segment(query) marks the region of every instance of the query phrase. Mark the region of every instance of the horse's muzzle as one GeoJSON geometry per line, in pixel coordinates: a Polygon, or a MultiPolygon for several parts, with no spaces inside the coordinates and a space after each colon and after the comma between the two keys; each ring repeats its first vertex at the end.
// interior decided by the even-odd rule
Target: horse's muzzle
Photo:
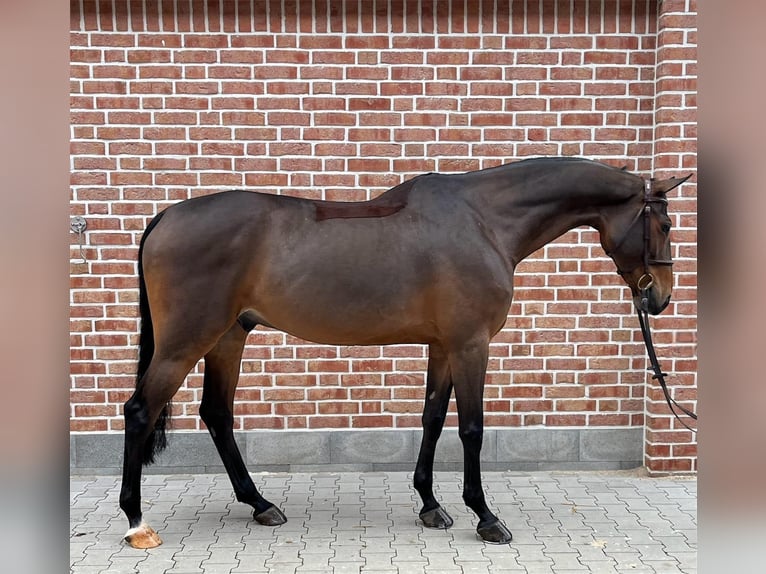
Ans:
{"type": "Polygon", "coordinates": [[[672,297],[668,295],[663,299],[661,294],[652,289],[648,290],[648,291],[633,297],[634,306],[639,310],[645,310],[652,315],[659,315],[669,304],[672,297]]]}

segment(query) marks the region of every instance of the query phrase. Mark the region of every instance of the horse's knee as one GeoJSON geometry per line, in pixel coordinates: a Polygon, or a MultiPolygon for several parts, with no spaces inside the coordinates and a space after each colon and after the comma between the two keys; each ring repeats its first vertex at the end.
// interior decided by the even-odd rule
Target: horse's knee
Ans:
{"type": "Polygon", "coordinates": [[[479,423],[471,423],[459,429],[459,437],[465,448],[481,448],[483,437],[483,424],[479,423]]]}
{"type": "Polygon", "coordinates": [[[437,413],[433,414],[429,413],[424,413],[421,419],[422,426],[425,432],[430,434],[431,438],[438,438],[444,425],[447,416],[437,413]]]}

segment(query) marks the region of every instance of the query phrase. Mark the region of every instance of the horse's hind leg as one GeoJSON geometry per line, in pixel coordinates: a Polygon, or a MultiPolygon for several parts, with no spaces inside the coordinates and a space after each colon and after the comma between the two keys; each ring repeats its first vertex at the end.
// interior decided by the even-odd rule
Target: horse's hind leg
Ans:
{"type": "Polygon", "coordinates": [[[445,421],[452,389],[448,363],[442,349],[436,345],[431,345],[429,349],[429,358],[425,404],[422,418],[423,432],[422,441],[414,476],[414,485],[424,504],[419,516],[426,527],[446,529],[453,525],[453,520],[437,501],[433,493],[433,468],[436,445],[442,431],[445,421]]]}
{"type": "Polygon", "coordinates": [[[122,485],[120,495],[120,506],[128,518],[129,529],[125,536],[126,541],[135,548],[151,548],[161,544],[161,540],[154,530],[142,521],[140,488],[141,484],[142,464],[150,462],[147,458],[147,444],[160,414],[182,383],[185,377],[200,357],[193,354],[186,354],[179,358],[171,358],[155,351],[155,356],[132,396],[124,405],[125,437],[122,485]]]}
{"type": "Polygon", "coordinates": [[[194,365],[215,346],[217,342],[233,323],[234,317],[224,302],[207,297],[205,316],[189,312],[198,307],[192,293],[182,293],[166,300],[158,296],[152,307],[151,318],[142,317],[142,347],[152,351],[151,358],[131,397],[124,405],[125,431],[125,442],[120,506],[128,517],[129,529],[124,539],[135,548],[150,548],[162,543],[156,533],[142,521],[141,504],[141,485],[142,465],[152,463],[156,452],[164,448],[164,435],[164,417],[159,417],[194,365]],[[151,326],[153,337],[149,337],[144,322],[151,326]]]}
{"type": "Polygon", "coordinates": [[[205,355],[205,367],[203,395],[200,408],[200,416],[206,424],[231,481],[237,500],[251,505],[254,509],[254,519],[261,524],[272,526],[286,523],[286,517],[277,507],[263,498],[256,488],[246,468],[233,434],[233,403],[236,386],[238,381],[241,359],[247,332],[239,323],[235,323],[231,329],[222,337],[214,348],[205,355]]]}

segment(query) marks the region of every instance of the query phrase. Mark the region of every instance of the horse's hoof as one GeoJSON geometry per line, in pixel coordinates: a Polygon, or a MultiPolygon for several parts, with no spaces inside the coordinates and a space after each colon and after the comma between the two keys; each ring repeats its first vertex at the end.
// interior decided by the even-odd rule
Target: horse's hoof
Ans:
{"type": "Polygon", "coordinates": [[[286,523],[287,519],[283,512],[275,506],[273,505],[264,511],[258,514],[254,513],[254,518],[259,524],[267,526],[277,526],[286,523]]]}
{"type": "Polygon", "coordinates": [[[478,526],[477,531],[482,540],[491,544],[509,544],[512,540],[512,534],[502,522],[498,518],[496,521],[484,526],[478,526]]]}
{"type": "Polygon", "coordinates": [[[439,506],[429,511],[422,512],[419,516],[424,525],[429,528],[440,529],[449,529],[453,524],[453,520],[445,510],[440,506],[439,506]]]}
{"type": "Polygon", "coordinates": [[[156,547],[162,544],[162,541],[158,534],[149,526],[145,523],[141,523],[138,527],[129,529],[124,538],[127,543],[132,547],[138,549],[147,549],[156,547]]]}

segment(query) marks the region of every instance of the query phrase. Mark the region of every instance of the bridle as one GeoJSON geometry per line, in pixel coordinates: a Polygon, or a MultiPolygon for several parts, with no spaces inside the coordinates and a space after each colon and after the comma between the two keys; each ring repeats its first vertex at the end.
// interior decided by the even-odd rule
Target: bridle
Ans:
{"type": "MultiPolygon", "coordinates": [[[[637,288],[644,293],[653,285],[654,279],[649,269],[649,265],[658,265],[673,266],[673,259],[660,259],[651,257],[650,234],[651,203],[666,205],[668,202],[666,198],[651,194],[652,180],[650,179],[644,182],[643,206],[636,214],[628,225],[620,238],[607,253],[610,257],[623,245],[630,232],[639,219],[643,218],[643,245],[642,260],[644,272],[637,282],[637,288]]],[[[624,277],[635,271],[638,265],[629,270],[617,269],[618,274],[624,277]]]]}
{"type": "MultiPolygon", "coordinates": [[[[692,419],[697,420],[697,415],[681,405],[670,396],[665,379],[666,374],[662,371],[654,348],[649,325],[649,313],[648,309],[649,291],[654,282],[654,278],[650,271],[650,265],[658,265],[673,266],[673,259],[660,259],[651,257],[650,234],[651,204],[656,203],[667,205],[667,199],[652,194],[652,179],[644,180],[644,189],[643,206],[634,217],[621,237],[607,253],[610,257],[626,240],[630,231],[639,219],[643,218],[643,251],[642,255],[643,273],[635,285],[640,293],[640,306],[636,306],[636,311],[653,373],[652,379],[658,380],[670,410],[684,427],[693,432],[697,431],[689,427],[680,417],[674,406],[692,419]]],[[[627,271],[618,267],[617,272],[624,278],[638,268],[637,266],[627,271]]]]}

